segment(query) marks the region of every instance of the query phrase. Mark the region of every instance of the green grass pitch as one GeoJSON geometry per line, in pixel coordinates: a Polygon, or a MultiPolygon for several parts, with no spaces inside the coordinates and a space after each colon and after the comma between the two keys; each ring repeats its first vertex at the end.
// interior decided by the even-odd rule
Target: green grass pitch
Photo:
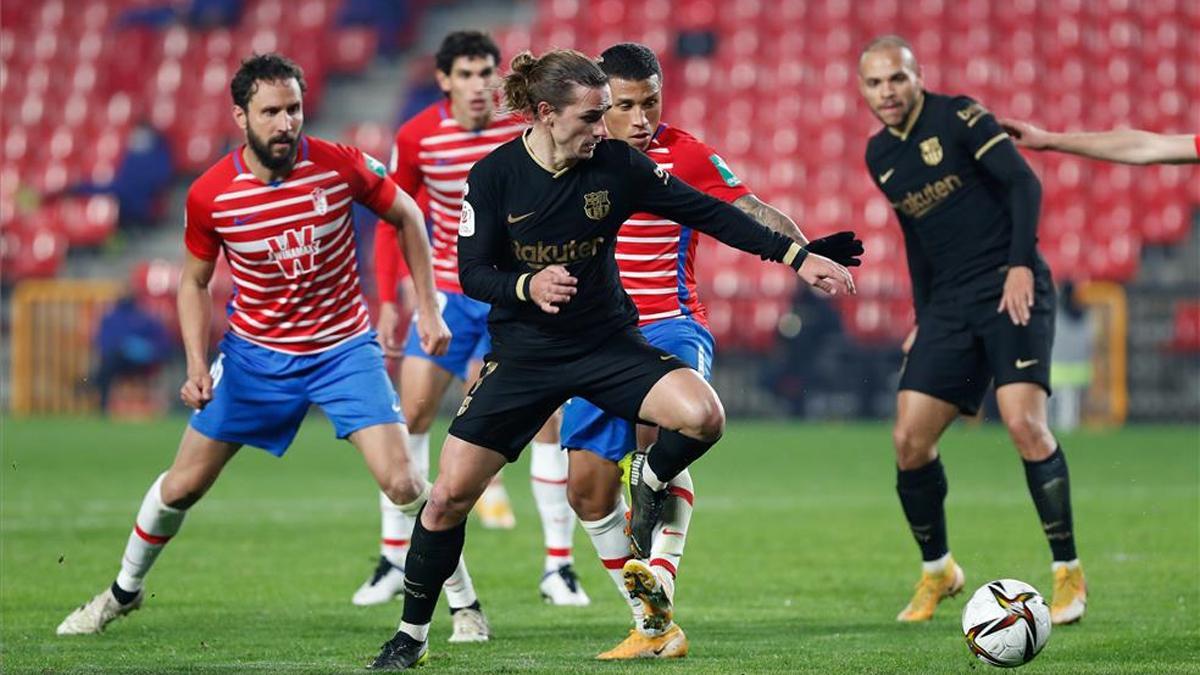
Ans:
{"type": "MultiPolygon", "coordinates": [[[[138,503],[148,484],[170,463],[184,420],[141,425],[81,420],[6,421],[0,487],[0,670],[7,672],[351,672],[361,670],[397,625],[400,603],[360,610],[348,602],[377,556],[378,518],[374,485],[353,448],[333,439],[330,427],[315,415],[283,461],[247,447],[191,515],[150,576],[146,606],[95,638],[57,638],[53,630],[66,613],[111,582],[138,503]]],[[[489,645],[447,645],[449,620],[442,605],[435,621],[427,672],[905,672],[986,672],[990,668],[968,656],[958,626],[965,595],[946,602],[929,625],[898,625],[893,618],[906,601],[918,572],[918,559],[896,499],[887,425],[769,424],[732,421],[725,440],[696,466],[697,506],[679,582],[677,619],[691,637],[692,655],[680,662],[605,664],[591,658],[624,637],[628,615],[582,531],[575,533],[576,564],[594,604],[587,608],[553,608],[540,603],[536,587],[541,569],[541,533],[528,488],[527,458],[504,472],[519,517],[516,531],[493,533],[472,524],[467,539],[468,563],[497,636],[489,645]]],[[[1061,437],[1070,461],[1078,543],[1090,586],[1089,612],[1080,625],[1056,628],[1046,648],[1026,672],[1157,673],[1200,671],[1200,432],[1182,427],[1078,433],[1061,437]]],[[[1050,593],[1049,557],[1016,455],[1000,428],[955,428],[942,445],[951,488],[947,504],[951,546],[966,571],[968,591],[993,578],[1014,576],[1050,593]]]]}

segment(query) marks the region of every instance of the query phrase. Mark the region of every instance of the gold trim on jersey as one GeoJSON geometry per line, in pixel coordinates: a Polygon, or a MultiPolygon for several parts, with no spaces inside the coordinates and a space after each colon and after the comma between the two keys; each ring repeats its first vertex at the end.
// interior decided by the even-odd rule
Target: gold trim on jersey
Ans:
{"type": "Polygon", "coordinates": [[[531,128],[522,133],[522,144],[533,161],[541,168],[552,174],[552,178],[557,178],[571,169],[575,164],[569,165],[559,170],[555,170],[541,161],[534,152],[528,143],[528,135],[532,132],[531,128]]]}
{"type": "Polygon", "coordinates": [[[521,301],[527,301],[531,299],[525,296],[524,287],[527,278],[533,275],[530,273],[524,273],[519,276],[516,285],[516,292],[517,298],[521,301]]]}
{"type": "Polygon", "coordinates": [[[987,141],[975,154],[974,158],[979,161],[983,155],[994,146],[1003,140],[1009,138],[1009,134],[1005,132],[1001,132],[987,141]]]}
{"type": "Polygon", "coordinates": [[[791,266],[793,262],[801,250],[801,246],[793,241],[790,245],[782,261],[786,265],[791,266]]]}
{"type": "Polygon", "coordinates": [[[891,134],[897,137],[902,141],[906,141],[922,111],[925,98],[924,91],[921,95],[904,125],[903,131],[898,131],[890,126],[885,127],[891,134]]]}

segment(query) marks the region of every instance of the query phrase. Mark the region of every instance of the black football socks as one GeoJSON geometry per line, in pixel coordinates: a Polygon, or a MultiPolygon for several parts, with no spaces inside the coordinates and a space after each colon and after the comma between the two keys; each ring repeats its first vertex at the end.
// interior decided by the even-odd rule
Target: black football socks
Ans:
{"type": "Polygon", "coordinates": [[[675,431],[660,429],[658,438],[648,452],[647,462],[656,477],[664,484],[671,480],[710,449],[716,443],[694,439],[675,431]]]}
{"type": "Polygon", "coordinates": [[[914,538],[921,550],[924,562],[937,560],[948,553],[944,506],[944,501],[948,491],[948,486],[943,466],[938,456],[931,462],[919,468],[910,470],[897,470],[897,492],[914,538]]]}
{"type": "Polygon", "coordinates": [[[1060,445],[1051,456],[1044,460],[1035,462],[1023,461],[1027,484],[1037,510],[1045,535],[1052,551],[1054,562],[1067,562],[1077,558],[1073,533],[1073,521],[1070,497],[1070,484],[1067,461],[1060,445]]]}
{"type": "Polygon", "coordinates": [[[419,515],[417,515],[405,568],[403,622],[415,625],[426,625],[430,623],[444,584],[453,573],[463,551],[465,535],[465,522],[444,531],[431,532],[424,528],[419,515]]]}

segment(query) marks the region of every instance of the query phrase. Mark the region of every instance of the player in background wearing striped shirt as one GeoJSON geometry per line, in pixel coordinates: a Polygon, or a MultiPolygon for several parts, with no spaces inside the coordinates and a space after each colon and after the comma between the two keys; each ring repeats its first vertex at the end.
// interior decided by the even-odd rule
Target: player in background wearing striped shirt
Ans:
{"type": "Polygon", "coordinates": [[[1042,129],[1028,122],[1011,119],[1003,119],[999,123],[1013,138],[1017,146],[1037,150],[1052,150],[1105,161],[1132,164],[1184,164],[1200,162],[1200,134],[1163,134],[1133,129],[1116,129],[1098,132],[1053,132],[1042,129]]]}
{"type": "Polygon", "coordinates": [[[429,245],[420,211],[412,199],[394,185],[379,162],[355,149],[303,135],[303,71],[283,56],[268,54],[245,59],[232,81],[233,115],[247,141],[195,180],[187,196],[185,233],[186,255],[178,296],[179,314],[187,362],[187,376],[180,398],[196,411],[186,429],[172,467],[153,482],[138,512],[114,583],[67,617],[57,629],[59,635],[100,633],[110,621],[139,608],[145,596],[143,580],[167,542],[177,533],[189,508],[203,496],[242,445],[254,445],[282,457],[311,405],[319,405],[337,433],[358,448],[383,492],[406,512],[417,514],[428,495],[428,482],[411,468],[399,403],[385,370],[382,352],[371,327],[359,285],[350,202],[362,202],[399,230],[422,312],[417,331],[425,350],[442,354],[451,340],[449,330],[437,312],[429,245]],[[224,250],[237,288],[229,307],[229,328],[210,371],[208,359],[211,300],[208,288],[218,254],[224,250]]]}
{"type": "MultiPolygon", "coordinates": [[[[469,168],[495,148],[518,136],[527,126],[519,116],[496,114],[494,92],[498,87],[499,50],[489,35],[467,30],[447,35],[436,54],[436,78],[447,98],[428,107],[398,129],[389,168],[390,175],[402,189],[416,195],[431,220],[435,283],[442,315],[454,334],[447,355],[430,355],[411,334],[403,346],[394,340],[399,313],[396,295],[399,261],[394,230],[382,222],[376,234],[377,283],[381,301],[378,328],[386,353],[403,357],[400,380],[401,401],[410,432],[410,452],[420,475],[428,474],[429,434],[438,406],[454,377],[472,385],[492,344],[487,329],[488,304],[464,296],[458,277],[457,244],[462,196],[469,168]]],[[[533,494],[542,521],[545,546],[544,568],[539,587],[542,596],[554,605],[586,605],[590,602],[573,569],[572,541],[575,519],[566,496],[567,458],[559,442],[557,414],[544,425],[532,442],[531,481],[533,494]]],[[[382,549],[378,567],[354,595],[354,604],[367,605],[389,601],[403,590],[403,565],[415,521],[381,496],[382,549]]],[[[511,508],[498,476],[476,506],[485,526],[509,528],[514,524],[511,508]]],[[[446,582],[447,594],[471,583],[462,568],[446,582]]]]}
{"type": "MultiPolygon", "coordinates": [[[[694,499],[693,483],[687,468],[668,483],[669,497],[660,523],[653,531],[650,547],[636,558],[629,554],[638,549],[625,529],[626,505],[621,490],[621,461],[635,450],[647,448],[657,437],[658,427],[635,426],[577,397],[564,406],[563,435],[565,447],[571,449],[569,497],[602,562],[631,607],[636,626],[622,643],[596,657],[603,660],[682,657],[688,653],[688,639],[672,619],[675,578],[684,547],[694,499]]],[[[610,138],[626,141],[670,174],[702,192],[732,204],[766,226],[844,265],[856,265],[859,261],[822,248],[820,241],[810,244],[790,218],[756,198],[713,149],[684,131],[662,123],[662,69],[654,52],[642,44],[624,43],[607,48],[600,57],[600,68],[608,75],[613,105],[604,115],[610,138]]],[[[624,222],[618,234],[615,255],[622,285],[637,307],[639,328],[650,344],[673,354],[709,379],[715,342],[707,326],[706,309],[699,300],[693,270],[699,231],[649,213],[637,213],[624,222]]],[[[851,243],[849,253],[861,254],[861,245],[851,243]]],[[[844,232],[837,240],[854,240],[844,232]]]]}

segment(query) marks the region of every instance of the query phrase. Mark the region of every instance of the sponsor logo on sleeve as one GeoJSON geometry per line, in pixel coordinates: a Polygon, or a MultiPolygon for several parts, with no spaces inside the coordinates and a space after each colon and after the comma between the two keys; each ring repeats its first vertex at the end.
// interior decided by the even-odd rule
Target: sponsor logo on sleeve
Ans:
{"type": "Polygon", "coordinates": [[[384,165],[370,155],[364,152],[363,154],[364,162],[369,170],[380,177],[386,177],[387,171],[384,165]]]}
{"type": "Polygon", "coordinates": [[[743,183],[740,179],[720,156],[714,153],[709,158],[710,161],[718,171],[727,186],[732,187],[737,187],[743,183]]]}

